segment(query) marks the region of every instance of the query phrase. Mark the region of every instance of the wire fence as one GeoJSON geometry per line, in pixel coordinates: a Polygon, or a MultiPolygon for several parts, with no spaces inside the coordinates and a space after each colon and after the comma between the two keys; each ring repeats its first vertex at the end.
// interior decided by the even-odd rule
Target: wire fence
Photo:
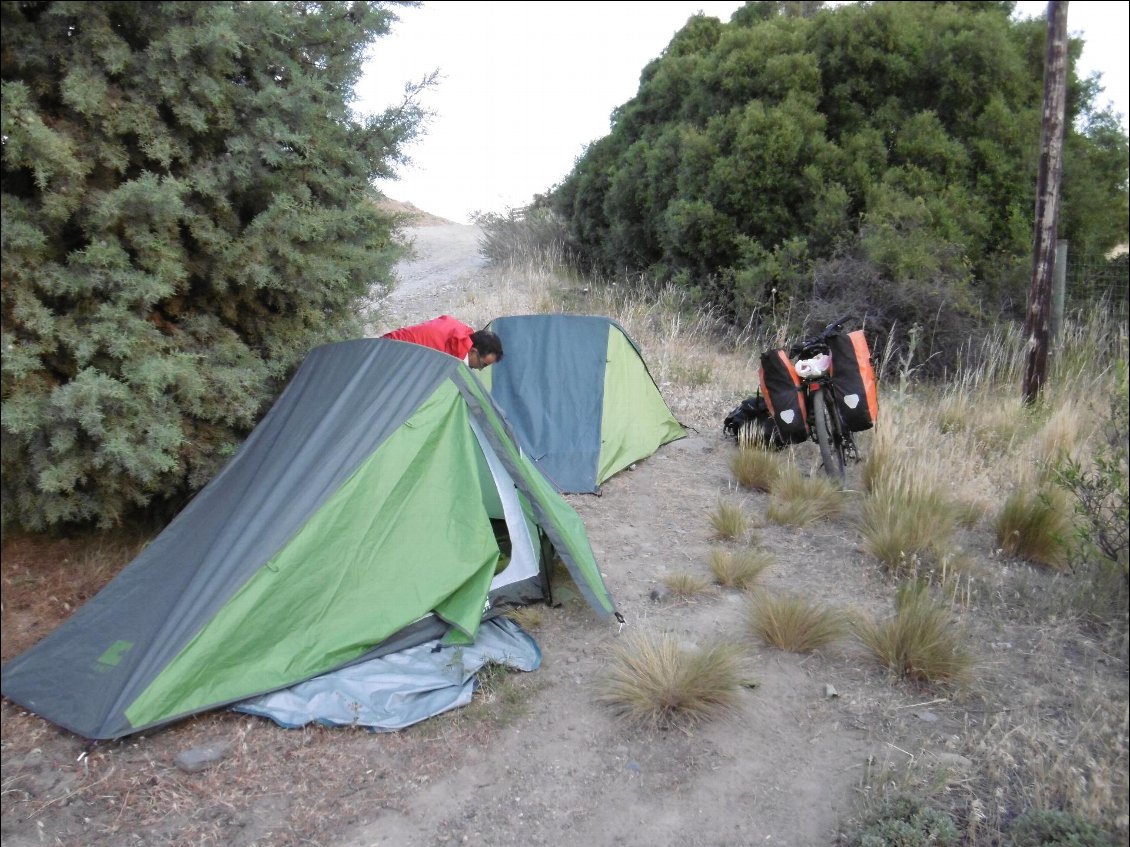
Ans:
{"type": "Polygon", "coordinates": [[[1082,255],[1073,256],[1069,249],[1066,265],[1064,302],[1066,310],[1073,311],[1086,310],[1100,306],[1110,309],[1113,314],[1125,320],[1130,314],[1130,255],[1125,253],[1110,259],[1100,254],[1082,255]]]}

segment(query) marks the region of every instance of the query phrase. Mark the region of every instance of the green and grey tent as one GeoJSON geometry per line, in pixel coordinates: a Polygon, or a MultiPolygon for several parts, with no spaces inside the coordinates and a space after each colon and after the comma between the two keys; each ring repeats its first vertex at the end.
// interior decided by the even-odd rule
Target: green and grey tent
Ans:
{"type": "Polygon", "coordinates": [[[494,402],[471,370],[452,356],[406,342],[365,339],[326,345],[311,352],[277,402],[226,466],[135,560],[52,634],[2,667],[3,695],[88,740],[115,738],[292,685],[329,671],[435,639],[469,642],[483,619],[509,604],[546,599],[549,546],[562,559],[587,601],[602,615],[618,614],[597,568],[581,519],[519,450],[494,402]]]}
{"type": "Polygon", "coordinates": [[[493,397],[503,410],[526,453],[560,492],[596,492],[604,481],[632,463],[653,454],[660,446],[687,435],[672,415],[647,368],[637,345],[617,322],[607,317],[554,314],[503,317],[493,320],[488,328],[500,337],[505,354],[502,360],[484,372],[493,397]]]}

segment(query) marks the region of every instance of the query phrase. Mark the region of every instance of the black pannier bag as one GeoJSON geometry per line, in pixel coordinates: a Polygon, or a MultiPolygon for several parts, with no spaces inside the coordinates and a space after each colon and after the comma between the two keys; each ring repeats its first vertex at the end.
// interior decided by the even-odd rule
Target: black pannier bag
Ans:
{"type": "Polygon", "coordinates": [[[770,412],[764,398],[758,393],[746,399],[725,418],[723,425],[723,433],[743,442],[747,439],[764,446],[780,449],[785,446],[770,412]]]}
{"type": "Polygon", "coordinates": [[[764,352],[761,357],[760,382],[761,390],[781,438],[787,443],[799,443],[808,439],[808,432],[803,391],[799,377],[786,351],[780,349],[764,352]]]}
{"type": "Polygon", "coordinates": [[[836,334],[828,342],[832,361],[831,375],[836,403],[842,419],[849,430],[856,432],[870,429],[876,422],[878,410],[877,385],[868,345],[861,329],[852,332],[836,334]]]}

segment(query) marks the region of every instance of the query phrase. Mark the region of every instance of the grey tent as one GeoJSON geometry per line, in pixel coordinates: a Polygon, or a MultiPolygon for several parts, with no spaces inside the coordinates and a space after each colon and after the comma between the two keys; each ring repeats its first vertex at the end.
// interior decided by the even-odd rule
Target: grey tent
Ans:
{"type": "Polygon", "coordinates": [[[586,599],[601,615],[615,614],[579,517],[521,452],[490,396],[470,369],[451,356],[406,342],[366,338],[314,349],[274,406],[227,465],[132,563],[52,634],[2,667],[2,694],[49,720],[91,740],[118,737],[271,691],[442,636],[450,643],[471,643],[482,620],[503,605],[544,599],[548,590],[547,561],[551,548],[563,560],[586,599]]]}
{"type": "Polygon", "coordinates": [[[611,475],[655,452],[660,446],[687,435],[671,413],[648,370],[636,343],[618,323],[608,317],[553,314],[500,317],[487,327],[501,338],[505,354],[502,360],[484,372],[493,397],[506,414],[524,450],[560,492],[595,492],[611,475]]]}

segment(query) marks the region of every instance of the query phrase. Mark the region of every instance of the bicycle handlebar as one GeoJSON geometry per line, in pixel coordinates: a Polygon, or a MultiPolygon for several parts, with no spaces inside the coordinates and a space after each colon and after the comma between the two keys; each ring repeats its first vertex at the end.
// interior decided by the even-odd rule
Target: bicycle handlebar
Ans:
{"type": "Polygon", "coordinates": [[[824,330],[817,335],[802,341],[790,348],[790,357],[794,357],[802,353],[807,348],[825,343],[827,339],[837,334],[843,330],[843,326],[851,317],[851,315],[846,315],[835,321],[827,325],[824,330]]]}

